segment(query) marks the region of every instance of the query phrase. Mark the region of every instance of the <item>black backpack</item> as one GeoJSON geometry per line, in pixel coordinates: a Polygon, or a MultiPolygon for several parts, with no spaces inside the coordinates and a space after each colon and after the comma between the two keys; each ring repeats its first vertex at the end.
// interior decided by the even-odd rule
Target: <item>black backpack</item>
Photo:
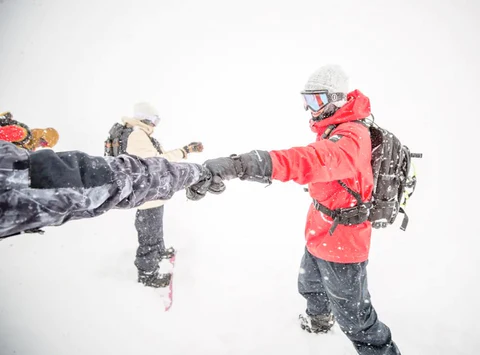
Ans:
{"type": "Polygon", "coordinates": [[[415,189],[417,181],[415,172],[411,173],[411,158],[422,158],[422,153],[411,153],[408,147],[402,144],[394,134],[372,122],[370,130],[372,145],[372,160],[371,160],[374,183],[374,188],[372,196],[372,206],[370,210],[369,218],[374,228],[385,228],[389,224],[393,224],[398,214],[403,213],[404,217],[400,229],[405,230],[408,223],[408,217],[405,211],[406,203],[413,193],[415,189]]]}
{"type": "MultiPolygon", "coordinates": [[[[117,156],[121,154],[125,154],[127,149],[128,137],[133,132],[133,127],[128,127],[119,123],[115,123],[110,129],[108,138],[104,141],[104,156],[117,156]]],[[[159,142],[153,137],[149,136],[149,138],[156,150],[161,154],[165,153],[164,152],[159,142]]]]}
{"type": "MultiPolygon", "coordinates": [[[[373,228],[384,228],[393,223],[399,213],[404,213],[404,218],[400,228],[405,231],[408,223],[408,217],[405,212],[406,203],[413,193],[417,182],[415,173],[411,174],[411,158],[421,158],[422,154],[410,152],[409,148],[401,143],[399,139],[391,132],[378,126],[374,121],[361,120],[356,122],[369,126],[372,145],[372,157],[371,161],[373,176],[373,187],[372,200],[368,202],[362,201],[360,194],[352,190],[342,181],[338,179],[338,183],[357,199],[357,205],[353,207],[331,210],[314,199],[314,205],[316,209],[329,216],[335,221],[329,231],[332,235],[338,224],[349,225],[360,224],[367,220],[371,221],[373,228]]],[[[332,125],[328,127],[323,137],[327,138],[336,126],[332,125]]]]}
{"type": "Polygon", "coordinates": [[[104,156],[117,156],[121,154],[125,154],[127,147],[128,137],[133,130],[133,127],[128,127],[119,123],[115,123],[110,129],[108,138],[104,141],[104,156]]]}

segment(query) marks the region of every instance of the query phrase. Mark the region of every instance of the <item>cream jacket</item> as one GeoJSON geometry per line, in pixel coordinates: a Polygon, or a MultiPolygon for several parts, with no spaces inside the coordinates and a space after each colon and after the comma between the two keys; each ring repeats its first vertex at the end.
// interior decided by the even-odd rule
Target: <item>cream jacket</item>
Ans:
{"type": "MultiPolygon", "coordinates": [[[[133,127],[133,131],[128,138],[126,152],[129,154],[143,158],[156,157],[162,157],[172,162],[176,162],[186,158],[187,154],[184,149],[181,148],[165,152],[162,147],[161,149],[162,153],[158,152],[150,139],[150,137],[154,130],[154,128],[144,123],[137,119],[129,118],[126,117],[122,119],[123,123],[133,127]]],[[[167,201],[163,200],[158,200],[154,201],[149,201],[138,207],[140,209],[147,209],[161,206],[167,201]]]]}

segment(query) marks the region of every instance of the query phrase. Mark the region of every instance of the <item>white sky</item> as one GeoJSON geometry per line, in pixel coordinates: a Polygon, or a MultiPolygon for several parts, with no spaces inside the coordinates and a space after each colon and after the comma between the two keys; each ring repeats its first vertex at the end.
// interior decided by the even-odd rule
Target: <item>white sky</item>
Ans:
{"type": "MultiPolygon", "coordinates": [[[[175,148],[196,140],[204,142],[205,153],[190,157],[192,162],[257,149],[272,150],[307,144],[313,140],[299,94],[310,73],[325,63],[340,63],[351,76],[351,87],[369,96],[378,123],[394,132],[413,151],[423,152],[425,158],[416,162],[419,184],[409,206],[410,225],[405,234],[395,227],[373,235],[369,271],[370,292],[379,316],[392,328],[394,339],[404,354],[476,354],[480,345],[478,318],[479,231],[475,223],[478,197],[477,175],[478,83],[480,79],[479,24],[480,6],[477,1],[258,1],[226,1],[0,0],[0,111],[8,110],[32,128],[53,126],[61,133],[57,150],[82,150],[94,155],[103,155],[103,141],[113,122],[130,113],[136,100],[148,100],[158,107],[163,119],[156,134],[166,148],[175,148]]],[[[0,243],[0,354],[130,354],[141,349],[141,354],[278,354],[305,353],[354,354],[349,343],[338,328],[334,336],[318,338],[300,332],[294,320],[305,304],[296,291],[296,276],[303,248],[303,227],[309,199],[295,183],[276,183],[267,189],[255,184],[231,181],[225,194],[193,204],[180,192],[166,206],[166,241],[179,248],[175,308],[167,315],[157,310],[155,295],[135,284],[133,211],[115,211],[93,220],[73,222],[60,228],[50,228],[45,236],[23,236],[0,243]]]]}

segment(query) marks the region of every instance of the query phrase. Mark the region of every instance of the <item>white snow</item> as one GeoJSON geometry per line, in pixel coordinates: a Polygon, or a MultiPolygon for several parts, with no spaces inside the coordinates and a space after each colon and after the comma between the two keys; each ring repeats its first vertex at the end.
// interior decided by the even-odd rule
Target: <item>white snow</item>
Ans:
{"type": "MultiPolygon", "coordinates": [[[[0,110],[11,110],[15,118],[33,127],[55,127],[61,134],[56,150],[82,150],[94,155],[103,155],[103,142],[113,122],[132,113],[134,103],[145,99],[157,106],[162,120],[156,134],[166,149],[180,147],[192,141],[203,141],[205,152],[191,156],[189,161],[201,163],[206,159],[258,149],[273,150],[309,144],[313,139],[299,93],[311,73],[325,63],[340,63],[351,77],[351,85],[370,97],[376,122],[395,133],[414,152],[423,152],[423,159],[415,161],[419,185],[406,207],[411,221],[405,233],[398,226],[374,232],[368,271],[371,300],[381,319],[389,326],[403,355],[469,355],[479,353],[479,331],[478,284],[480,235],[473,210],[477,192],[478,139],[479,25],[479,3],[472,1],[457,2],[321,1],[226,1],[0,0],[0,110]]],[[[136,284],[134,211],[111,211],[100,217],[46,229],[45,235],[23,235],[0,242],[0,355],[38,355],[263,354],[355,354],[352,346],[336,325],[332,334],[315,336],[301,331],[296,319],[306,306],[295,287],[304,245],[304,225],[310,199],[299,184],[274,182],[269,188],[250,182],[228,181],[226,193],[196,202],[188,202],[181,191],[165,207],[165,239],[179,250],[175,268],[173,308],[166,314],[156,292],[136,284]]]]}

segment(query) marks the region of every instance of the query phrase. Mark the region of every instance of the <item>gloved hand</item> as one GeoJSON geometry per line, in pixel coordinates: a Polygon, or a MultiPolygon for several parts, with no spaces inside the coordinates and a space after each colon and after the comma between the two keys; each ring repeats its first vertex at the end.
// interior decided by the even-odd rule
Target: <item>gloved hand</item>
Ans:
{"type": "Polygon", "coordinates": [[[187,153],[198,152],[202,152],[204,148],[202,143],[200,142],[193,142],[189,144],[183,147],[183,148],[187,153]]]}
{"type": "Polygon", "coordinates": [[[219,194],[225,191],[226,186],[219,177],[214,177],[210,171],[204,167],[204,171],[198,182],[191,186],[186,189],[186,195],[188,199],[195,201],[202,199],[206,195],[207,191],[214,194],[219,194]]]}
{"type": "Polygon", "coordinates": [[[272,165],[271,159],[269,153],[265,151],[254,151],[245,154],[208,160],[202,165],[208,170],[212,177],[209,181],[201,181],[193,185],[187,189],[187,198],[194,200],[198,200],[204,197],[207,191],[216,194],[222,193],[226,188],[223,181],[238,178],[242,180],[247,180],[264,183],[271,183],[272,165]]]}

